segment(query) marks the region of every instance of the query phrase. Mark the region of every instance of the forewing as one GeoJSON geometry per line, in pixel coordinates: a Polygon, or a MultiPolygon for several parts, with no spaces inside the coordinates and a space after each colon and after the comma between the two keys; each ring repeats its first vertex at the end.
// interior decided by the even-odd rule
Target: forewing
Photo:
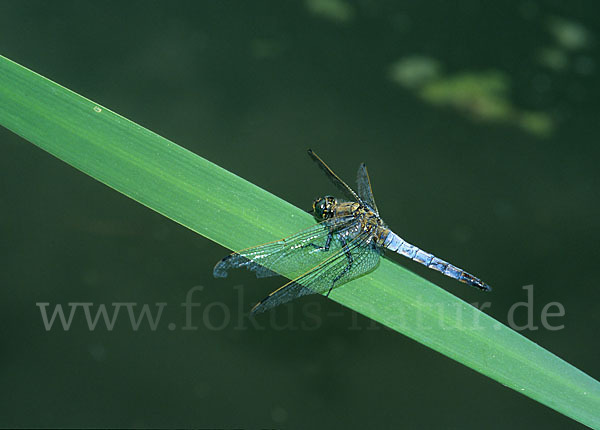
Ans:
{"type": "Polygon", "coordinates": [[[340,178],[333,171],[319,156],[310,149],[309,148],[308,154],[311,158],[327,176],[333,183],[338,189],[344,193],[345,197],[352,201],[362,202],[358,194],[340,178]]]}
{"type": "Polygon", "coordinates": [[[284,273],[292,279],[304,273],[324,260],[335,250],[335,246],[339,244],[332,239],[329,248],[329,252],[325,252],[319,249],[325,247],[329,236],[333,235],[332,231],[346,228],[357,221],[353,218],[348,217],[339,219],[324,221],[286,238],[235,252],[218,262],[213,271],[214,277],[227,277],[227,271],[232,268],[245,268],[255,272],[258,278],[278,275],[284,273]]]}
{"type": "Polygon", "coordinates": [[[260,313],[301,296],[318,293],[322,293],[339,286],[370,271],[376,267],[379,261],[381,253],[379,249],[367,241],[369,234],[363,233],[344,246],[337,246],[337,250],[326,259],[305,273],[276,290],[256,305],[253,309],[252,313],[260,313]]]}
{"type": "Polygon", "coordinates": [[[368,205],[378,214],[379,214],[375,201],[373,194],[370,180],[365,162],[360,164],[357,175],[357,180],[358,194],[361,199],[368,205]]]}

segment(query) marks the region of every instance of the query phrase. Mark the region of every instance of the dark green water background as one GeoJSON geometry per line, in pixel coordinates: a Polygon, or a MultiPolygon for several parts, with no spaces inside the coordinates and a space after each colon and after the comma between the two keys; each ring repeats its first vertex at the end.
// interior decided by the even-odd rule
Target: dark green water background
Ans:
{"type": "MultiPolygon", "coordinates": [[[[521,333],[594,377],[599,378],[598,250],[600,213],[598,159],[598,9],[595,2],[473,1],[380,2],[340,1],[59,2],[3,2],[0,6],[0,53],[166,137],[300,207],[309,208],[313,197],[334,191],[304,153],[310,146],[352,183],[359,161],[368,163],[380,209],[386,222],[404,238],[482,277],[495,288],[488,296],[406,261],[401,263],[470,302],[491,302],[486,312],[505,323],[511,306],[528,298],[523,286],[533,284],[533,323],[539,328],[521,333]],[[549,320],[565,329],[553,331],[541,327],[541,311],[549,302],[560,302],[566,315],[549,320]]],[[[123,196],[0,128],[2,290],[0,376],[0,426],[163,426],[285,428],[574,428],[575,422],[397,333],[385,329],[321,297],[308,297],[257,319],[263,329],[255,328],[239,314],[283,282],[280,278],[257,281],[248,272],[237,273],[225,281],[212,279],[212,265],[228,251],[123,196]],[[134,332],[124,308],[111,332],[102,324],[90,332],[80,308],[68,332],[57,326],[46,332],[37,303],[66,304],[72,302],[111,306],[114,302],[168,303],[156,331],[144,324],[134,332]],[[194,295],[193,323],[199,329],[185,331],[184,299],[190,288],[202,286],[194,295]],[[316,302],[316,318],[304,315],[302,308],[316,302]]],[[[515,322],[525,326],[527,315],[522,307],[515,312],[515,322]]]]}

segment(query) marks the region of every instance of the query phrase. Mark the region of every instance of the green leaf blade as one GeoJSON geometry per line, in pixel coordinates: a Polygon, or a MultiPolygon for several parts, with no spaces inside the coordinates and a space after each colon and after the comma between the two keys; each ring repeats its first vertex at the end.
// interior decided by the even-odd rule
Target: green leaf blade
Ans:
{"type": "MultiPolygon", "coordinates": [[[[62,160],[120,192],[202,235],[231,249],[237,249],[280,238],[312,225],[313,221],[310,215],[233,174],[124,118],[0,56],[0,124],[62,160]]],[[[377,270],[334,291],[331,296],[333,300],[409,337],[515,390],[591,427],[600,428],[600,383],[554,355],[452,295],[387,259],[383,259],[377,270]]]]}

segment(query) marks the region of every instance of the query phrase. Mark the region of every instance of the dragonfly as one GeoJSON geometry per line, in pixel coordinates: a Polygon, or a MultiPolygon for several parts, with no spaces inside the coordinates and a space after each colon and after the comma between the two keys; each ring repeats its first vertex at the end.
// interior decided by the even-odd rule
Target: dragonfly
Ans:
{"type": "Polygon", "coordinates": [[[217,278],[227,277],[228,270],[234,268],[245,268],[254,272],[260,278],[284,274],[292,280],[271,293],[253,307],[251,314],[260,313],[299,297],[311,294],[324,293],[328,296],[333,289],[375,269],[385,250],[392,251],[459,281],[484,291],[492,291],[490,286],[471,274],[407,242],[389,229],[380,216],[374,197],[366,165],[360,164],[357,175],[357,191],[351,188],[313,151],[309,149],[307,153],[344,196],[342,200],[329,195],[314,200],[311,211],[318,222],[307,229],[282,239],[234,252],[217,262],[212,274],[217,278]]]}

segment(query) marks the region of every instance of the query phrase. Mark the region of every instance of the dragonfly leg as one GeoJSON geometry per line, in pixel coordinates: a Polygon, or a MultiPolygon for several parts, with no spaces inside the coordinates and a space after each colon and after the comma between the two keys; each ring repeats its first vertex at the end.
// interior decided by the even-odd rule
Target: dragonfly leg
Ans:
{"type": "Polygon", "coordinates": [[[333,280],[330,288],[326,295],[327,298],[334,287],[336,282],[340,280],[343,276],[351,270],[354,260],[352,255],[343,236],[338,237],[342,243],[345,254],[348,260],[348,264],[345,267],[343,271],[336,276],[333,280]]]}
{"type": "Polygon", "coordinates": [[[308,243],[307,245],[303,245],[302,248],[310,246],[314,247],[316,250],[321,251],[329,251],[331,242],[333,237],[333,232],[331,229],[329,232],[324,246],[322,246],[312,243],[308,243]]]}

